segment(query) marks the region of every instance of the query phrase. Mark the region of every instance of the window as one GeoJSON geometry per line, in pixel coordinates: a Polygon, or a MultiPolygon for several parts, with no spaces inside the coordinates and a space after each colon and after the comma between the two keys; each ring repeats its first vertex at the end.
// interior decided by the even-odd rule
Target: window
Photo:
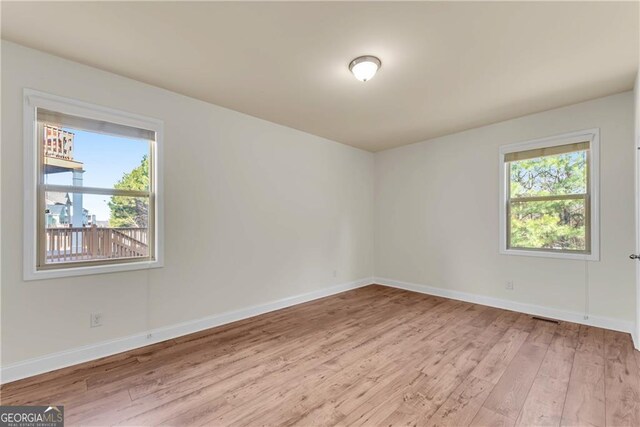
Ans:
{"type": "Polygon", "coordinates": [[[160,121],[25,89],[25,280],[157,267],[162,266],[162,208],[160,164],[162,125],[160,121]]]}
{"type": "Polygon", "coordinates": [[[598,175],[599,133],[597,129],[505,146],[500,148],[501,186],[501,252],[507,254],[597,260],[599,255],[598,212],[598,175]]]}

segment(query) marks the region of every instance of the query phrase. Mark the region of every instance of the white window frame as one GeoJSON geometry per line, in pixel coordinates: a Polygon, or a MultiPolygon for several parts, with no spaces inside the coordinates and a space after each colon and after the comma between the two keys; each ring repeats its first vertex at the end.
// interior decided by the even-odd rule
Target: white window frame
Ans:
{"type": "Polygon", "coordinates": [[[499,254],[579,260],[598,261],[600,257],[600,237],[599,192],[600,132],[598,127],[539,139],[505,145],[499,147],[499,178],[500,182],[499,213],[500,217],[499,226],[499,254]],[[538,249],[512,249],[507,247],[508,235],[507,207],[508,199],[508,176],[509,170],[508,165],[505,161],[505,156],[510,153],[570,144],[580,142],[589,142],[590,146],[588,171],[589,175],[589,187],[587,191],[590,197],[590,253],[575,253],[538,249]]]}
{"type": "Polygon", "coordinates": [[[164,215],[163,186],[163,122],[160,120],[101,106],[25,88],[23,92],[24,180],[24,219],[23,276],[24,280],[34,280],[87,275],[145,269],[162,267],[164,263],[164,215]],[[39,153],[40,140],[37,136],[37,112],[38,108],[99,121],[109,122],[156,132],[156,140],[151,151],[154,192],[150,202],[155,204],[153,211],[155,215],[152,222],[154,235],[153,252],[148,259],[118,263],[66,267],[62,264],[60,269],[38,269],[38,207],[39,153]]]}

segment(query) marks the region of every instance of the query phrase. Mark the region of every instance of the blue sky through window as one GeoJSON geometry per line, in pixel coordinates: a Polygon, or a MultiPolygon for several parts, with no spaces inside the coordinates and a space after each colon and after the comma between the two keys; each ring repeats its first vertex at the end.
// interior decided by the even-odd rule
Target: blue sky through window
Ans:
{"type": "MultiPolygon", "coordinates": [[[[111,188],[127,173],[139,166],[144,156],[149,154],[150,147],[148,141],[126,138],[67,128],[62,129],[75,133],[73,159],[84,164],[83,186],[90,187],[111,188]]],[[[93,195],[89,196],[85,195],[83,202],[83,207],[88,210],[91,215],[96,215],[97,221],[107,221],[111,213],[107,204],[111,196],[93,195]]],[[[45,184],[72,185],[72,172],[45,175],[45,184]]]]}

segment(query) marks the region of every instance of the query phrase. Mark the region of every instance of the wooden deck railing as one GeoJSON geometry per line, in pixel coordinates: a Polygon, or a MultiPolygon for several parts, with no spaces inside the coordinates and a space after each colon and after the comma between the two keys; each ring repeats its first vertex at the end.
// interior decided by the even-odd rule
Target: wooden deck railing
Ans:
{"type": "Polygon", "coordinates": [[[92,226],[94,227],[58,228],[46,228],[46,263],[87,260],[133,257],[148,257],[148,234],[146,228],[113,228],[92,226]]]}
{"type": "Polygon", "coordinates": [[[73,160],[74,133],[63,130],[55,126],[48,125],[44,125],[44,156],[68,160],[73,160]]]}

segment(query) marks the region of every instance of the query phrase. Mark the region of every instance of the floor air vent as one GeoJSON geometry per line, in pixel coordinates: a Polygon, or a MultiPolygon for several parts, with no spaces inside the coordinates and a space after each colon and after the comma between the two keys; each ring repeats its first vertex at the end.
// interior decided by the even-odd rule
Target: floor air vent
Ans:
{"type": "Polygon", "coordinates": [[[552,319],[545,318],[534,316],[532,316],[532,319],[537,320],[543,321],[551,323],[559,324],[559,321],[552,319]]]}

